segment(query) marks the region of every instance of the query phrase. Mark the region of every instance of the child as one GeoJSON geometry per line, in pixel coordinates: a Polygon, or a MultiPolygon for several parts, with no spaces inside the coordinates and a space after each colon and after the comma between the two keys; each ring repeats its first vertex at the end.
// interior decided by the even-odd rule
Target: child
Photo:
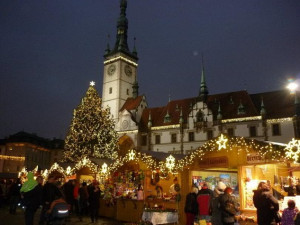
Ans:
{"type": "Polygon", "coordinates": [[[295,201],[293,200],[289,200],[288,203],[288,208],[285,208],[283,211],[281,220],[281,224],[284,225],[294,225],[294,219],[298,211],[297,207],[295,207],[295,201]]]}

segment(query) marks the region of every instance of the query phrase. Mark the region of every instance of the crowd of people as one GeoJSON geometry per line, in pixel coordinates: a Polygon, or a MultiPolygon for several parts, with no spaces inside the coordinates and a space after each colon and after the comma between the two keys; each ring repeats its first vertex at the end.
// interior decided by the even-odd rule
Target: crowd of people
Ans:
{"type": "Polygon", "coordinates": [[[66,213],[66,215],[73,214],[82,220],[83,216],[90,216],[91,222],[94,223],[97,221],[100,204],[100,200],[101,192],[99,187],[99,183],[95,180],[89,183],[83,182],[80,184],[78,180],[70,180],[62,185],[54,176],[50,175],[45,182],[42,176],[37,176],[35,180],[33,173],[29,172],[27,175],[27,180],[22,184],[21,180],[17,179],[9,184],[5,182],[1,182],[0,189],[0,207],[5,204],[9,205],[9,213],[14,215],[19,204],[24,210],[25,225],[33,225],[36,211],[41,207],[41,212],[39,220],[39,225],[57,224],[54,221],[54,214],[58,206],[67,210],[59,210],[66,213]]]}
{"type": "MultiPolygon", "coordinates": [[[[239,211],[239,207],[234,195],[232,194],[233,190],[220,181],[214,190],[215,191],[210,190],[205,182],[201,187],[199,191],[197,187],[192,187],[191,192],[187,194],[185,203],[186,225],[193,225],[195,221],[199,222],[201,225],[201,220],[205,220],[205,224],[220,225],[232,225],[237,222],[236,217],[239,211]]],[[[296,206],[296,202],[292,199],[288,200],[286,208],[279,212],[279,203],[269,183],[264,182],[260,182],[256,190],[254,190],[253,201],[255,208],[256,206],[257,222],[258,225],[300,225],[300,212],[296,206]]]]}
{"type": "Polygon", "coordinates": [[[209,189],[208,184],[204,182],[200,188],[193,187],[190,193],[186,197],[185,205],[185,209],[187,225],[193,225],[196,220],[199,221],[203,220],[206,224],[219,225],[233,225],[235,221],[235,215],[239,212],[239,207],[235,197],[232,193],[233,192],[232,188],[226,186],[223,182],[219,182],[214,190],[209,189]]]}

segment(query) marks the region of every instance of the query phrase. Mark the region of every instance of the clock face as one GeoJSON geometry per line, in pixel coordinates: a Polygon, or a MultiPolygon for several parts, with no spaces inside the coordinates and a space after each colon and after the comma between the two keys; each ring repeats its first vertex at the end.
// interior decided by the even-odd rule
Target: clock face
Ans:
{"type": "Polygon", "coordinates": [[[122,127],[123,129],[127,129],[129,124],[127,120],[124,120],[122,123],[122,127]]]}
{"type": "Polygon", "coordinates": [[[127,65],[124,67],[125,73],[127,76],[131,76],[132,74],[132,68],[128,65],[127,65]]]}
{"type": "Polygon", "coordinates": [[[116,66],[113,64],[109,66],[107,70],[108,75],[113,75],[116,70],[116,66]]]}

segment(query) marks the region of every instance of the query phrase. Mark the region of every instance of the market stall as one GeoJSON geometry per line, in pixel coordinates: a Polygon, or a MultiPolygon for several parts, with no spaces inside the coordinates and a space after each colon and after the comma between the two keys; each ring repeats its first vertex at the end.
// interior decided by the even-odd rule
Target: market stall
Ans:
{"type": "Polygon", "coordinates": [[[142,215],[146,208],[148,212],[159,210],[162,212],[166,212],[171,210],[175,213],[178,209],[178,201],[180,197],[179,193],[180,189],[180,176],[177,174],[168,173],[162,169],[157,169],[158,160],[151,156],[131,150],[125,157],[124,160],[117,169],[108,176],[104,188],[104,196],[101,202],[100,215],[112,217],[120,221],[135,222],[142,220],[142,215]]]}
{"type": "MultiPolygon", "coordinates": [[[[279,187],[281,184],[277,181],[281,178],[284,179],[289,176],[288,171],[287,163],[283,161],[283,156],[284,152],[282,147],[263,142],[255,141],[237,137],[231,138],[221,135],[221,136],[208,142],[195,151],[183,161],[177,164],[182,168],[181,176],[182,178],[182,193],[188,194],[192,185],[201,186],[204,182],[208,184],[209,188],[213,190],[220,180],[221,181],[232,188],[238,202],[240,204],[241,214],[240,218],[244,220],[252,219],[255,220],[256,210],[253,206],[252,197],[253,189],[257,187],[258,182],[263,180],[270,183],[274,190],[278,188],[278,193],[284,195],[279,187]]],[[[180,214],[184,216],[184,201],[180,201],[180,214]]],[[[180,217],[180,224],[185,224],[185,217],[180,217]]]]}

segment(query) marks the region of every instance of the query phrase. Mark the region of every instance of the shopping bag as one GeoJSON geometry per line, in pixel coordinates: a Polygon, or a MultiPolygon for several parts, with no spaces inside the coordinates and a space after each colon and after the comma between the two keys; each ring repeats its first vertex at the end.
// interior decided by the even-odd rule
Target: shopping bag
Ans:
{"type": "Polygon", "coordinates": [[[206,222],[206,220],[205,219],[201,219],[200,221],[199,219],[199,225],[207,225],[206,222]]]}

